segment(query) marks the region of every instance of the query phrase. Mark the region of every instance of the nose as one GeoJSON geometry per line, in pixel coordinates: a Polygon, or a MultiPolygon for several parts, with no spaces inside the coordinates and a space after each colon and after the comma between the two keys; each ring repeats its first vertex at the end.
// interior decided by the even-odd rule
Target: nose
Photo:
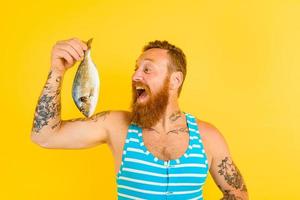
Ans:
{"type": "Polygon", "coordinates": [[[132,80],[136,82],[142,81],[143,79],[143,78],[142,74],[140,70],[136,70],[132,77],[132,80]]]}

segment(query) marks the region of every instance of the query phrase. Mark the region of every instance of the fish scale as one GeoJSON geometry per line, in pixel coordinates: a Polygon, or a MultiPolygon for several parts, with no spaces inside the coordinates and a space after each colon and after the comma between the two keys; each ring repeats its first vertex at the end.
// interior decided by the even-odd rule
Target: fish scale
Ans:
{"type": "Polygon", "coordinates": [[[90,117],[95,111],[98,100],[100,83],[98,70],[96,66],[91,57],[91,44],[93,39],[91,38],[87,43],[88,49],[84,53],[84,58],[81,63],[80,63],[74,78],[72,90],[72,97],[75,104],[81,113],[86,117],[90,117]]]}

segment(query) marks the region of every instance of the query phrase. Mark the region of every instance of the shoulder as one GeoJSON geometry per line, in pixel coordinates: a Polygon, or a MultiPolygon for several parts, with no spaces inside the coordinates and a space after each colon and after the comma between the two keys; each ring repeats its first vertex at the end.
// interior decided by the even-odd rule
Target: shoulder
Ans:
{"type": "Polygon", "coordinates": [[[107,111],[103,112],[106,116],[107,126],[111,129],[123,127],[125,126],[125,127],[129,125],[131,121],[131,113],[127,111],[121,110],[116,110],[112,111],[107,111]]]}
{"type": "Polygon", "coordinates": [[[197,123],[201,137],[206,147],[212,155],[214,158],[214,156],[220,154],[225,153],[227,154],[229,150],[228,151],[228,146],[225,138],[221,132],[216,126],[209,122],[204,121],[199,119],[196,119],[197,123]]]}
{"type": "Polygon", "coordinates": [[[106,123],[106,129],[108,133],[109,137],[109,139],[108,143],[113,146],[115,146],[120,145],[123,140],[124,140],[126,136],[127,130],[131,122],[131,112],[120,110],[115,110],[113,111],[105,111],[107,112],[106,123]]]}
{"type": "Polygon", "coordinates": [[[131,117],[131,112],[126,111],[122,110],[116,110],[112,111],[104,111],[108,113],[107,114],[110,120],[114,121],[117,120],[122,120],[118,122],[124,122],[122,121],[126,122],[130,121],[131,117]]]}
{"type": "Polygon", "coordinates": [[[216,126],[209,122],[203,121],[204,120],[197,119],[197,124],[199,128],[199,132],[201,133],[201,137],[202,137],[208,140],[212,140],[216,142],[217,141],[223,140],[224,138],[222,134],[218,128],[216,126]]]}

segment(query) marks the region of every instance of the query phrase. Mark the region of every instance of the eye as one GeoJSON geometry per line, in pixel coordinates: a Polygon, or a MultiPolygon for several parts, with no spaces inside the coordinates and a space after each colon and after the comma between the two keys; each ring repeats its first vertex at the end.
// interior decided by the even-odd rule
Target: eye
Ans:
{"type": "Polygon", "coordinates": [[[149,73],[150,72],[150,68],[146,66],[144,69],[145,74],[146,73],[149,73]]]}

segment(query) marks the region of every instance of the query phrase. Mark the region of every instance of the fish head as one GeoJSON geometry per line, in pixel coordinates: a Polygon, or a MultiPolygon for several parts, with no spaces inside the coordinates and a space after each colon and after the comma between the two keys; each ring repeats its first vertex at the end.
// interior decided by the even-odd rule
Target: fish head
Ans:
{"type": "Polygon", "coordinates": [[[97,100],[94,96],[88,95],[84,96],[80,96],[77,101],[78,107],[80,111],[81,112],[87,117],[91,116],[92,115],[94,111],[96,106],[96,102],[97,100]]]}
{"type": "Polygon", "coordinates": [[[72,93],[73,99],[79,111],[87,117],[91,116],[94,112],[97,104],[98,99],[99,87],[96,83],[95,85],[97,86],[93,87],[89,85],[83,86],[82,84],[75,87],[74,86],[72,93]]]}
{"type": "Polygon", "coordinates": [[[77,99],[79,109],[80,111],[81,112],[86,116],[90,115],[89,114],[91,104],[91,100],[90,100],[89,96],[80,96],[78,100],[77,99]]]}

